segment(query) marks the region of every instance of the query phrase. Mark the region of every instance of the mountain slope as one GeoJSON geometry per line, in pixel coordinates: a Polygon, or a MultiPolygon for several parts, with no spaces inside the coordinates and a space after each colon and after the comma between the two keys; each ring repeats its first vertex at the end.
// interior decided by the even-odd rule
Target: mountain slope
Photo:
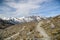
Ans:
{"type": "Polygon", "coordinates": [[[54,40],[60,40],[60,15],[53,17],[49,19],[44,20],[40,21],[42,22],[41,27],[43,27],[46,31],[53,39],[54,40]]]}
{"type": "MultiPolygon", "coordinates": [[[[36,40],[34,39],[38,40],[36,39],[43,40],[49,40],[47,39],[54,40],[60,40],[60,15],[54,17],[52,17],[45,19],[43,19],[37,22],[38,21],[33,21],[21,23],[19,24],[13,25],[4,29],[5,30],[1,29],[0,32],[0,36],[1,34],[0,38],[3,40],[26,40],[27,38],[30,39],[34,40],[32,39],[36,40]],[[48,38],[45,38],[46,37],[48,38]]],[[[35,18],[34,17],[34,19],[35,19],[35,18]]]]}
{"type": "Polygon", "coordinates": [[[15,25],[5,20],[0,19],[0,29],[3,29],[9,26],[13,25],[15,25]]]}

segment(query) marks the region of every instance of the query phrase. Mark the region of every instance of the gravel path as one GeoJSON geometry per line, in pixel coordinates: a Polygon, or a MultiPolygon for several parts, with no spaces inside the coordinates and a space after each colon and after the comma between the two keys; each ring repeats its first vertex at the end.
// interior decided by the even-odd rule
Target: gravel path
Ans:
{"type": "Polygon", "coordinates": [[[43,23],[42,22],[38,23],[37,27],[36,28],[36,29],[40,34],[41,35],[45,38],[42,38],[42,40],[51,40],[51,37],[49,36],[48,35],[44,29],[44,27],[43,29],[40,25],[43,23]]]}

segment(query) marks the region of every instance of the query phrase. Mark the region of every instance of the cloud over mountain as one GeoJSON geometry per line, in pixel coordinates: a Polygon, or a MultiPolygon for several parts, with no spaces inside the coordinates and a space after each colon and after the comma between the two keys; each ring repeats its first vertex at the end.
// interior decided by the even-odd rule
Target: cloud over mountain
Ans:
{"type": "Polygon", "coordinates": [[[41,16],[39,15],[46,16],[51,16],[55,15],[60,14],[60,6],[58,1],[56,0],[0,0],[0,17],[18,17],[25,16],[34,15],[38,15],[41,16]]]}
{"type": "MultiPolygon", "coordinates": [[[[2,9],[2,11],[6,13],[4,14],[0,14],[3,15],[10,15],[15,17],[18,16],[24,16],[28,15],[34,10],[36,10],[42,6],[40,4],[44,2],[48,2],[48,0],[4,0],[4,2],[3,0],[4,4],[3,8],[1,8],[0,9],[2,9]]],[[[0,11],[0,13],[1,13],[1,12],[0,11]]]]}

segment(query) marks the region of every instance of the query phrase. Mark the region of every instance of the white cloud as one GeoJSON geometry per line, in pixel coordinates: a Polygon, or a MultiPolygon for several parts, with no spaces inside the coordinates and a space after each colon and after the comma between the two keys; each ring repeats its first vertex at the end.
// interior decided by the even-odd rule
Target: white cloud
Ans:
{"type": "MultiPolygon", "coordinates": [[[[6,2],[4,3],[13,8],[17,8],[15,9],[17,10],[9,14],[12,14],[14,16],[23,16],[21,15],[25,16],[30,14],[32,10],[35,10],[41,7],[42,6],[37,4],[41,3],[40,4],[44,2],[48,2],[48,0],[16,0],[19,2],[17,2],[14,0],[5,0],[6,2]]],[[[8,11],[8,13],[9,13],[9,12],[8,11]]]]}
{"type": "Polygon", "coordinates": [[[8,5],[17,9],[15,13],[19,14],[17,15],[21,14],[25,14],[23,15],[29,14],[29,13],[32,9],[36,9],[40,7],[39,5],[35,5],[27,3],[17,3],[19,4],[15,3],[10,3],[10,5],[8,5]]]}

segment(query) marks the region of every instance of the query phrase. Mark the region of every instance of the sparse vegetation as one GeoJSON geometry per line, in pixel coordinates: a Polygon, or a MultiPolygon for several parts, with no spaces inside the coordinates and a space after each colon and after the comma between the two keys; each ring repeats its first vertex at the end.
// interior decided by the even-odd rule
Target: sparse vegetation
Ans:
{"type": "MultiPolygon", "coordinates": [[[[43,38],[43,36],[38,33],[40,32],[36,31],[36,27],[38,23],[39,22],[34,22],[36,21],[32,22],[27,22],[23,23],[10,26],[6,28],[0,30],[0,40],[3,40],[12,36],[15,37],[10,39],[11,40],[19,40],[21,39],[26,40],[28,37],[28,39],[31,38],[33,40],[33,38],[43,38]],[[13,35],[17,34],[18,35],[14,36],[13,35]]],[[[52,17],[45,19],[39,21],[42,22],[41,27],[44,28],[44,29],[47,33],[50,37],[51,35],[52,40],[56,40],[54,39],[59,40],[60,40],[60,16],[55,16],[57,17],[52,17]]],[[[3,23],[4,26],[8,24],[3,23]]],[[[0,25],[2,25],[1,23],[0,25]]]]}
{"type": "Polygon", "coordinates": [[[60,16],[56,16],[56,17],[51,18],[48,20],[49,19],[43,20],[41,21],[43,22],[41,26],[42,27],[43,27],[50,36],[53,37],[54,40],[57,39],[55,40],[59,40],[60,38],[59,39],[60,35],[60,16]],[[59,36],[59,37],[58,38],[58,36],[59,36]]]}

